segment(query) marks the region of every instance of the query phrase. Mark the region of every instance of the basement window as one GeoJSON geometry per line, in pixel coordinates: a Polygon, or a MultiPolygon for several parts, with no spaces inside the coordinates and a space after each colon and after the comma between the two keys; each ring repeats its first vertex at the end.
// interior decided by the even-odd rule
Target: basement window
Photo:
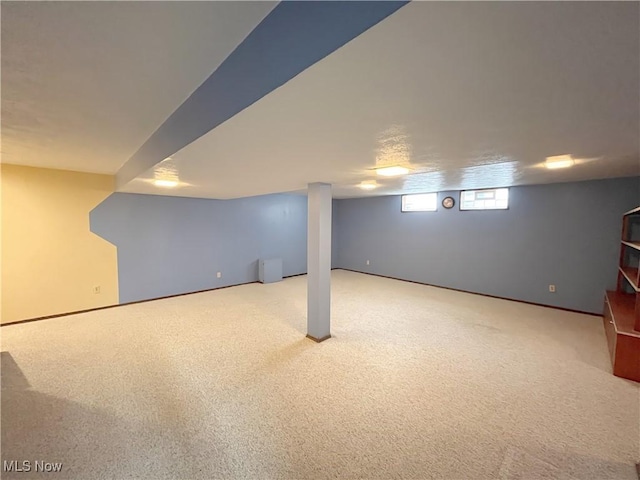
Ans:
{"type": "Polygon", "coordinates": [[[460,210],[485,210],[508,209],[509,197],[509,188],[500,188],[498,189],[492,189],[472,190],[462,191],[460,197],[460,210]]]}
{"type": "Polygon", "coordinates": [[[401,212],[433,212],[437,210],[437,193],[430,193],[426,194],[422,194],[402,195],[402,203],[401,212]]]}

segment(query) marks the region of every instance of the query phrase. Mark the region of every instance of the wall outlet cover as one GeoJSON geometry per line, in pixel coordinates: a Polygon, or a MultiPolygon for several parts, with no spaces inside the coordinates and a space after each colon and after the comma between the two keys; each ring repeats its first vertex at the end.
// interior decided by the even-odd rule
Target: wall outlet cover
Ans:
{"type": "Polygon", "coordinates": [[[222,277],[221,272],[217,272],[217,278],[221,278],[222,277]]]}

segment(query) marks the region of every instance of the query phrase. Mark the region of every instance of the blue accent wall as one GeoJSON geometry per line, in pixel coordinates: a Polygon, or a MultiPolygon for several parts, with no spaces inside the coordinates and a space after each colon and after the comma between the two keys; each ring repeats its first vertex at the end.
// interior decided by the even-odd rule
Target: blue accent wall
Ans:
{"type": "Polygon", "coordinates": [[[173,154],[238,113],[381,21],[405,5],[408,1],[284,1],[277,5],[234,51],[227,58],[158,129],[120,170],[117,175],[117,185],[123,185],[165,158],[173,154]]]}
{"type": "Polygon", "coordinates": [[[340,200],[335,211],[337,231],[337,267],[388,276],[440,286],[588,312],[602,313],[604,289],[615,289],[623,213],[640,204],[640,177],[583,182],[515,187],[510,188],[510,210],[494,211],[458,211],[459,192],[440,192],[439,201],[451,194],[456,200],[456,206],[449,211],[440,206],[437,212],[401,213],[400,196],[340,200]],[[556,284],[556,294],[548,291],[549,284],[556,284]]]}
{"type": "Polygon", "coordinates": [[[259,258],[282,257],[284,276],[306,273],[307,200],[305,196],[280,194],[230,200],[216,200],[114,193],[90,213],[91,230],[118,247],[119,300],[123,303],[257,281],[259,258]],[[222,279],[215,278],[218,271],[222,272],[222,279]]]}

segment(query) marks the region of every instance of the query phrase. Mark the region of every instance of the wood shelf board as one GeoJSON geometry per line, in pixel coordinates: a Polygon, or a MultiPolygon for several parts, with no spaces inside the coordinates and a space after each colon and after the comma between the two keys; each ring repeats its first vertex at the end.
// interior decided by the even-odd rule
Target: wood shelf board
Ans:
{"type": "Polygon", "coordinates": [[[640,214],[640,206],[637,207],[625,213],[624,212],[624,216],[626,216],[634,214],[640,214]]]}
{"type": "Polygon", "coordinates": [[[622,241],[622,244],[628,246],[637,250],[640,250],[640,241],[634,241],[636,242],[630,241],[622,241]]]}
{"type": "Polygon", "coordinates": [[[635,294],[630,294],[611,291],[606,292],[608,308],[610,309],[617,335],[618,334],[632,336],[640,338],[640,331],[634,330],[635,316],[635,294]]]}
{"type": "Polygon", "coordinates": [[[628,267],[620,267],[619,269],[620,271],[628,281],[634,289],[636,291],[640,291],[638,283],[638,268],[628,267]]]}

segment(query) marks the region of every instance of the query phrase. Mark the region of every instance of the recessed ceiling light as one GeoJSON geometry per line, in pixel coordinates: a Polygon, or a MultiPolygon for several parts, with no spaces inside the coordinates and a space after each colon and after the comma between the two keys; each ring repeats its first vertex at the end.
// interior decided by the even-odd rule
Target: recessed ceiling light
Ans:
{"type": "Polygon", "coordinates": [[[544,164],[546,168],[551,169],[556,169],[567,168],[573,166],[575,162],[571,155],[561,155],[557,156],[547,157],[544,164]]]}
{"type": "Polygon", "coordinates": [[[179,182],[175,180],[166,180],[158,179],[153,181],[154,185],[161,187],[170,188],[176,187],[177,186],[179,182]]]}
{"type": "Polygon", "coordinates": [[[409,173],[409,169],[405,167],[397,166],[392,166],[390,167],[385,167],[376,169],[376,174],[383,176],[395,176],[404,175],[409,173]]]}
{"type": "Polygon", "coordinates": [[[377,184],[374,182],[363,182],[361,183],[360,183],[359,187],[364,190],[372,190],[376,188],[377,188],[377,184]]]}

